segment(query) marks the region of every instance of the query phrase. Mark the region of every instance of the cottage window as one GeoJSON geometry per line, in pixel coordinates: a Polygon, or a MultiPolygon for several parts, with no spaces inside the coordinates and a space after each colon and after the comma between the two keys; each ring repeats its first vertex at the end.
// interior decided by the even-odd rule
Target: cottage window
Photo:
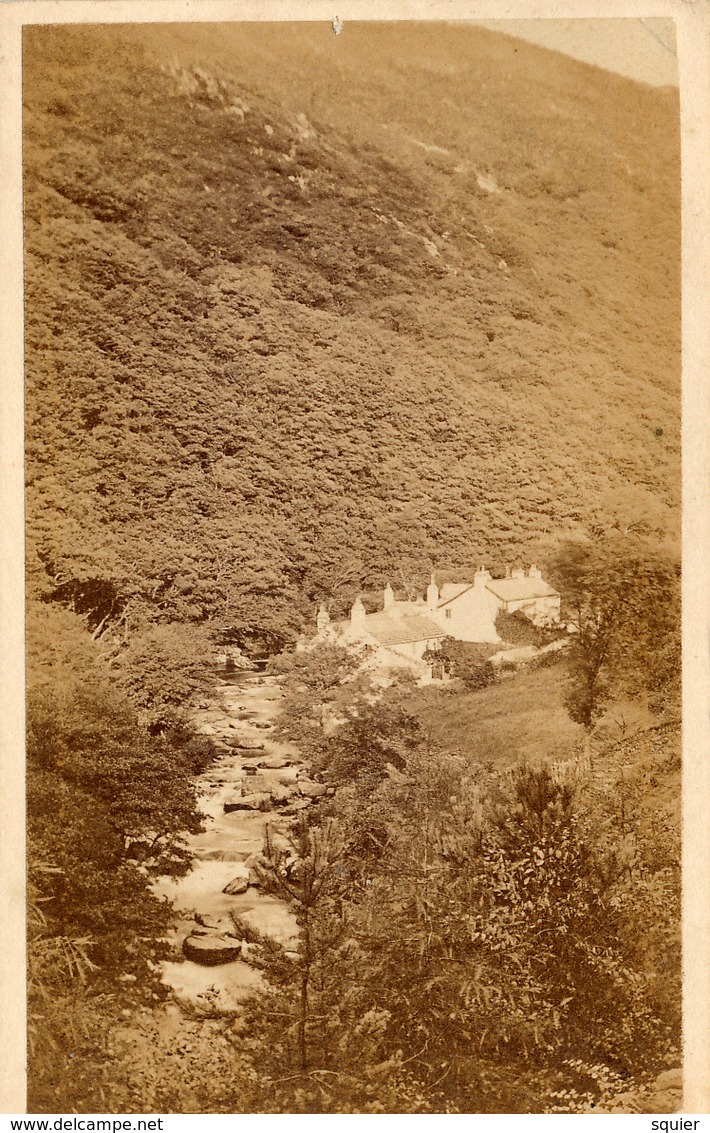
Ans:
{"type": "Polygon", "coordinates": [[[445,618],[449,620],[452,616],[452,612],[451,608],[447,608],[445,611],[445,618]]]}

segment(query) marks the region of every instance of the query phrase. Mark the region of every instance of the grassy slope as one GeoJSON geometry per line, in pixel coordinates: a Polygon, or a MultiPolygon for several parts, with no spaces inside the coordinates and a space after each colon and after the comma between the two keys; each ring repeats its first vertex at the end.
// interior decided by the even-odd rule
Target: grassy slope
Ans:
{"type": "Polygon", "coordinates": [[[28,29],[25,38],[28,426],[30,549],[38,588],[96,576],[160,609],[162,617],[296,623],[314,596],[381,581],[409,559],[417,569],[542,552],[560,536],[612,517],[647,515],[660,530],[675,530],[678,491],[678,262],[677,105],[673,92],[651,90],[491,33],[458,27],[349,26],[336,43],[326,26],[178,26],[28,29]]]}
{"type": "MultiPolygon", "coordinates": [[[[565,662],[551,667],[522,670],[500,683],[475,692],[454,693],[433,687],[418,690],[410,705],[433,746],[483,764],[493,771],[504,771],[524,763],[536,765],[573,761],[584,751],[583,727],[572,722],[564,707],[565,662]]],[[[594,742],[592,790],[601,790],[607,799],[605,806],[625,807],[636,816],[638,834],[654,842],[654,832],[669,831],[678,855],[681,824],[681,744],[679,724],[658,725],[641,706],[626,702],[611,706],[594,742]],[[625,735],[618,725],[625,718],[629,726],[625,735]]]]}
{"type": "Polygon", "coordinates": [[[451,693],[432,687],[418,692],[412,707],[433,744],[445,750],[455,751],[501,771],[525,761],[535,765],[550,760],[567,760],[582,748],[583,729],[571,721],[563,705],[563,665],[535,670],[525,670],[485,689],[467,693],[451,693]]]}

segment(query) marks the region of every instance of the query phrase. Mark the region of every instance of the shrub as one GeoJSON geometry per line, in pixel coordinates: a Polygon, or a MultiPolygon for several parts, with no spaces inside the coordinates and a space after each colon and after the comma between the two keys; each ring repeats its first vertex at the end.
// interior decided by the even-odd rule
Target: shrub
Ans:
{"type": "Polygon", "coordinates": [[[448,636],[442,641],[439,650],[428,650],[424,655],[424,659],[442,666],[445,673],[461,682],[462,687],[467,691],[473,691],[487,687],[496,680],[496,672],[486,655],[488,651],[485,646],[459,641],[448,636]]]}
{"type": "Polygon", "coordinates": [[[538,647],[545,645],[559,635],[560,630],[537,626],[521,611],[510,613],[500,611],[495,620],[496,629],[502,641],[511,645],[520,646],[532,645],[538,647]]]}

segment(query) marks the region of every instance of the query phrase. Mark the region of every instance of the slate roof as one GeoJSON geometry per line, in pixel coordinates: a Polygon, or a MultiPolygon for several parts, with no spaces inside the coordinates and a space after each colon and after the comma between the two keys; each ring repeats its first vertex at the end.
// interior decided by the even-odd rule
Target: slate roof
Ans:
{"type": "Polygon", "coordinates": [[[440,590],[439,606],[444,605],[458,597],[472,587],[473,583],[445,583],[440,590]]]}
{"type": "Polygon", "coordinates": [[[392,616],[384,613],[376,613],[365,616],[365,631],[384,645],[390,645],[414,643],[426,640],[443,638],[446,634],[434,621],[423,615],[392,616]]]}
{"type": "Polygon", "coordinates": [[[559,592],[539,578],[522,577],[518,578],[493,579],[486,583],[487,588],[503,601],[531,600],[537,598],[559,596],[559,592]]]}

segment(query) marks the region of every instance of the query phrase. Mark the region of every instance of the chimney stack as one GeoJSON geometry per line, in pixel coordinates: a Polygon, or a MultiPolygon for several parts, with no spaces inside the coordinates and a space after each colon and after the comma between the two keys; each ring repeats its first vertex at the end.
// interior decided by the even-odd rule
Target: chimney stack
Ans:
{"type": "Polygon", "coordinates": [[[364,632],[365,626],[366,610],[360,598],[358,597],[352,607],[350,617],[352,629],[359,633],[364,632]]]}
{"type": "Polygon", "coordinates": [[[436,582],[434,574],[432,573],[429,585],[426,593],[427,605],[430,611],[435,611],[438,607],[440,595],[438,586],[436,582]]]}

